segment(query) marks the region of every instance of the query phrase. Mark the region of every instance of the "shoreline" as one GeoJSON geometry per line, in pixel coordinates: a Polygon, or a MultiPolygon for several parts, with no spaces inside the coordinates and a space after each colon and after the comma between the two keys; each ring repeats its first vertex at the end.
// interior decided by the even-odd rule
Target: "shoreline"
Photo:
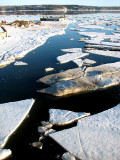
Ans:
{"type": "Polygon", "coordinates": [[[2,68],[13,62],[17,59],[21,59],[22,58],[31,51],[43,45],[47,40],[49,38],[53,36],[65,34],[65,30],[72,21],[68,20],[61,22],[52,22],[54,21],[48,22],[42,22],[42,25],[36,25],[30,26],[27,28],[16,28],[10,25],[9,26],[5,25],[5,27],[8,31],[8,37],[3,38],[5,39],[0,39],[0,40],[2,44],[0,48],[1,52],[0,59],[0,68],[2,68]]]}

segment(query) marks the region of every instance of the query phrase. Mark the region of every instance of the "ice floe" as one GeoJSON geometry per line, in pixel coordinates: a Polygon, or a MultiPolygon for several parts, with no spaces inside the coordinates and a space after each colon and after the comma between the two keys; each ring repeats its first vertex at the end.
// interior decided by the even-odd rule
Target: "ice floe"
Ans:
{"type": "Polygon", "coordinates": [[[100,55],[108,56],[113,57],[120,58],[120,51],[111,51],[97,50],[85,50],[89,53],[100,55]]]}
{"type": "Polygon", "coordinates": [[[78,120],[79,119],[90,115],[90,113],[80,112],[75,112],[67,110],[55,109],[49,109],[49,114],[50,116],[49,121],[54,125],[64,125],[69,124],[78,120]]]}
{"type": "Polygon", "coordinates": [[[29,65],[25,62],[19,61],[17,61],[13,64],[17,66],[24,65],[29,65]]]}
{"type": "Polygon", "coordinates": [[[57,142],[66,150],[72,154],[79,159],[86,160],[103,160],[110,159],[119,160],[120,154],[120,123],[119,119],[120,115],[120,104],[118,104],[118,105],[108,110],[102,112],[79,120],[77,126],[72,128],[63,130],[49,135],[49,136],[57,142]]]}
{"type": "Polygon", "coordinates": [[[25,118],[29,112],[34,102],[34,100],[32,99],[26,99],[28,100],[23,100],[19,101],[6,103],[2,104],[0,104],[0,148],[3,148],[7,141],[9,137],[19,126],[25,118]]]}
{"type": "Polygon", "coordinates": [[[65,152],[62,156],[62,160],[76,160],[76,159],[71,153],[67,152],[65,152]]]}
{"type": "Polygon", "coordinates": [[[57,59],[61,64],[64,63],[71,61],[75,59],[81,58],[89,55],[88,53],[82,53],[76,52],[78,53],[68,53],[57,57],[57,59]]]}
{"type": "Polygon", "coordinates": [[[66,52],[76,52],[74,53],[79,52],[81,53],[82,52],[82,48],[69,48],[67,49],[61,49],[61,51],[66,52]]]}
{"type": "Polygon", "coordinates": [[[12,151],[9,149],[0,149],[0,160],[2,160],[8,158],[10,155],[11,157],[12,151]]]}
{"type": "Polygon", "coordinates": [[[78,34],[89,37],[103,37],[105,34],[106,33],[96,32],[78,32],[78,34]]]}
{"type": "Polygon", "coordinates": [[[76,60],[71,60],[78,65],[80,68],[83,64],[83,60],[81,59],[74,59],[76,60]]]}
{"type": "Polygon", "coordinates": [[[85,64],[89,64],[87,65],[91,64],[95,64],[96,62],[96,61],[89,59],[84,59],[83,62],[85,64]]]}
{"type": "MultiPolygon", "coordinates": [[[[62,72],[48,77],[50,78],[48,79],[47,80],[48,76],[41,79],[40,81],[47,83],[48,83],[50,79],[50,83],[53,77],[53,83],[50,87],[40,90],[37,91],[40,92],[50,94],[56,96],[63,96],[69,94],[86,91],[95,90],[108,87],[111,86],[116,85],[120,83],[120,62],[115,62],[117,63],[112,63],[104,64],[99,66],[93,67],[89,67],[84,71],[79,68],[74,70],[73,68],[71,71],[71,75],[66,78],[68,79],[63,78],[62,76],[62,72]],[[79,73],[79,69],[80,69],[81,74],[77,77],[77,76],[75,77],[77,78],[70,76],[75,74],[75,72],[77,69],[79,73]]],[[[63,71],[63,75],[65,78],[65,74],[66,72],[68,74],[67,71],[64,73],[63,71]]],[[[70,71],[70,70],[68,71],[69,73],[70,71]]]]}
{"type": "Polygon", "coordinates": [[[45,69],[46,72],[53,71],[55,69],[51,67],[45,69]]]}

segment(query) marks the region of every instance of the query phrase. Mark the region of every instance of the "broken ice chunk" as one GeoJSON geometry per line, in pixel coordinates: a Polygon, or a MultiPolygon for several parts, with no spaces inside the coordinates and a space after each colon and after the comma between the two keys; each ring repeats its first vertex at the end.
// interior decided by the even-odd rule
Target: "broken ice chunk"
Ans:
{"type": "Polygon", "coordinates": [[[85,64],[95,64],[96,62],[96,61],[88,59],[84,59],[83,62],[85,64]]]}
{"type": "Polygon", "coordinates": [[[70,154],[72,153],[66,152],[62,155],[62,160],[75,160],[77,159],[73,156],[75,155],[70,154]]]}
{"type": "Polygon", "coordinates": [[[19,126],[25,118],[29,112],[34,102],[34,100],[32,99],[26,99],[28,100],[23,100],[19,101],[6,103],[2,104],[0,104],[0,148],[3,148],[7,141],[9,137],[19,126]]]}
{"type": "Polygon", "coordinates": [[[33,141],[32,146],[36,148],[41,149],[43,148],[43,143],[41,142],[34,142],[33,141]]]}
{"type": "Polygon", "coordinates": [[[46,72],[54,70],[54,68],[50,67],[45,69],[46,72]]]}
{"type": "Polygon", "coordinates": [[[54,109],[49,109],[50,118],[49,120],[52,124],[57,125],[64,125],[69,124],[78,120],[79,119],[90,115],[90,113],[80,112],[73,112],[68,110],[54,109]]]}
{"type": "Polygon", "coordinates": [[[21,61],[17,61],[13,64],[17,66],[24,65],[29,65],[26,63],[21,61]]]}
{"type": "Polygon", "coordinates": [[[66,52],[76,52],[74,53],[78,52],[82,52],[82,48],[69,48],[67,49],[61,49],[61,51],[66,52]]]}
{"type": "Polygon", "coordinates": [[[72,61],[75,63],[80,67],[83,65],[83,60],[81,59],[76,59],[72,61]]]}
{"type": "Polygon", "coordinates": [[[8,158],[12,153],[10,149],[0,149],[0,160],[2,160],[8,158]]]}
{"type": "Polygon", "coordinates": [[[64,63],[68,62],[72,60],[76,59],[87,56],[88,55],[90,54],[86,53],[82,53],[76,52],[78,53],[68,53],[61,56],[58,56],[57,59],[61,64],[64,63]]]}

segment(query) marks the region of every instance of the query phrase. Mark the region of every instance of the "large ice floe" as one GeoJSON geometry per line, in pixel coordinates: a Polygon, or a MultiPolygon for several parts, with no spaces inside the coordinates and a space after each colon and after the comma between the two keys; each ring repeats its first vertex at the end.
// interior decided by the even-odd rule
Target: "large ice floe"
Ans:
{"type": "Polygon", "coordinates": [[[0,160],[2,160],[8,158],[12,153],[10,149],[0,149],[0,160]]]}
{"type": "Polygon", "coordinates": [[[25,118],[26,116],[29,112],[34,102],[34,100],[32,99],[26,99],[28,100],[23,100],[19,101],[6,103],[2,104],[0,104],[0,148],[3,148],[7,141],[9,137],[19,126],[25,118]]]}
{"type": "Polygon", "coordinates": [[[49,121],[54,125],[64,125],[69,124],[78,120],[79,119],[90,115],[90,113],[80,112],[75,112],[66,110],[56,109],[49,109],[49,114],[50,116],[49,121]]]}
{"type": "Polygon", "coordinates": [[[119,160],[120,156],[120,123],[119,119],[120,115],[120,104],[116,105],[118,106],[112,107],[114,108],[102,112],[79,120],[76,126],[72,128],[59,131],[49,135],[49,136],[57,142],[66,150],[72,154],[77,158],[83,160],[105,160],[109,159],[113,160],[119,160]]]}
{"type": "Polygon", "coordinates": [[[56,96],[61,96],[74,93],[86,91],[95,90],[108,87],[111,86],[116,85],[120,83],[120,62],[115,62],[117,63],[110,63],[97,66],[93,67],[89,67],[85,70],[83,70],[80,68],[71,69],[64,72],[59,73],[46,76],[38,80],[39,83],[39,81],[47,84],[51,84],[51,86],[50,87],[37,91],[40,92],[50,94],[56,96]]]}
{"type": "MultiPolygon", "coordinates": [[[[58,35],[65,34],[65,29],[70,22],[69,20],[65,20],[67,21],[59,22],[42,22],[42,25],[38,25],[34,24],[33,26],[30,26],[27,28],[22,29],[20,28],[9,25],[6,25],[5,28],[7,29],[8,37],[4,38],[5,39],[0,39],[0,45],[1,43],[0,50],[0,67],[4,66],[12,62],[16,59],[24,57],[28,52],[40,46],[45,43],[48,38],[52,36],[58,35]]],[[[12,16],[12,20],[11,17],[10,15],[7,21],[11,20],[13,21],[17,19],[20,17],[12,16]]],[[[27,21],[28,20],[32,17],[27,17],[27,21]]],[[[38,19],[39,15],[37,18],[38,19]]],[[[7,18],[6,16],[5,18],[7,18]]]]}

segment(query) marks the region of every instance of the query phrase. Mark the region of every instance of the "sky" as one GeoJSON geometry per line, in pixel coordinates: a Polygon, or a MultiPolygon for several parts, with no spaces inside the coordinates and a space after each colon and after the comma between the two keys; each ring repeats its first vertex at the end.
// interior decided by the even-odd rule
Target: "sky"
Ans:
{"type": "Polygon", "coordinates": [[[35,5],[50,4],[59,4],[63,5],[67,4],[70,5],[74,4],[79,5],[94,6],[120,6],[120,0],[0,0],[0,6],[4,6],[9,5],[9,6],[16,5],[35,5]]]}

